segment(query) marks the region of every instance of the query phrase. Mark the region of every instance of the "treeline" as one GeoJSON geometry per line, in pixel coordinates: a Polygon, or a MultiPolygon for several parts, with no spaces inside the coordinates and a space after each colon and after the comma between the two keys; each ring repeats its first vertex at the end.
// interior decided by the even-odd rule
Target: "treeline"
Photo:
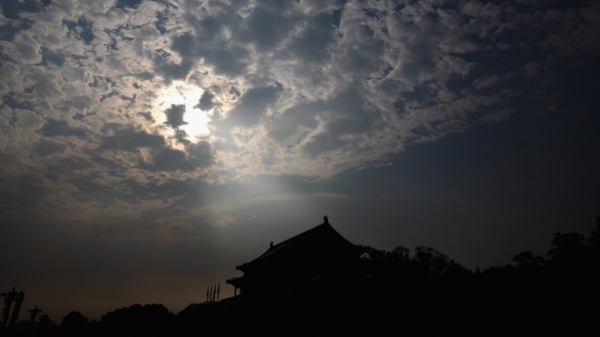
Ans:
{"type": "Polygon", "coordinates": [[[376,296],[367,296],[362,306],[371,308],[371,313],[366,315],[368,321],[382,323],[379,318],[386,317],[396,321],[402,316],[403,327],[427,331],[436,334],[450,331],[477,335],[493,333],[520,334],[586,335],[598,330],[597,323],[600,312],[598,305],[600,298],[600,215],[595,227],[588,235],[573,232],[553,234],[551,247],[545,256],[536,255],[529,251],[523,251],[516,254],[509,263],[480,270],[470,270],[431,247],[416,247],[413,252],[401,245],[390,251],[384,251],[370,248],[364,260],[364,268],[372,276],[370,284],[376,296]]]}
{"type": "Polygon", "coordinates": [[[366,270],[371,272],[375,276],[396,281],[407,282],[413,281],[428,282],[433,280],[451,282],[457,281],[468,282],[476,280],[494,282],[528,282],[535,281],[556,282],[587,282],[592,279],[597,279],[600,265],[600,216],[596,222],[596,226],[588,236],[574,232],[563,233],[559,232],[555,233],[552,242],[552,248],[548,251],[546,256],[535,255],[530,251],[524,251],[517,254],[512,258],[512,262],[504,265],[490,267],[482,271],[478,269],[474,271],[468,269],[434,248],[424,246],[416,247],[412,255],[408,248],[399,246],[390,251],[380,250],[368,247],[368,251],[363,258],[366,270]]]}
{"type": "Polygon", "coordinates": [[[594,229],[588,235],[572,232],[554,234],[551,247],[545,256],[539,256],[528,251],[518,252],[508,264],[481,269],[471,270],[431,247],[419,246],[413,250],[400,246],[388,251],[367,247],[353,271],[346,279],[337,279],[332,283],[320,282],[318,287],[306,288],[284,301],[268,300],[265,310],[255,310],[240,296],[216,302],[192,304],[175,315],[161,304],[134,305],[108,312],[98,321],[90,321],[81,313],[73,310],[57,324],[34,325],[24,321],[19,323],[12,332],[1,331],[8,336],[114,336],[118,335],[155,336],[180,336],[218,333],[305,334],[316,332],[341,334],[362,332],[371,335],[387,334],[391,329],[422,334],[458,333],[463,334],[539,334],[587,335],[589,328],[596,329],[600,288],[600,216],[594,229]]]}

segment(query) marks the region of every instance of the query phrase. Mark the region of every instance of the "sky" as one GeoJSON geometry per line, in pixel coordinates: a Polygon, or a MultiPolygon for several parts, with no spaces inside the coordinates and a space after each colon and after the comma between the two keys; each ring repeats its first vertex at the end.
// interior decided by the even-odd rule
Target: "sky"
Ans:
{"type": "Polygon", "coordinates": [[[380,249],[432,247],[472,270],[510,263],[513,256],[526,250],[545,257],[555,232],[590,233],[600,212],[600,85],[600,4],[593,1],[525,0],[487,1],[470,0],[374,1],[282,1],[120,0],[114,1],[24,0],[0,2],[0,292],[24,291],[21,319],[28,319],[28,311],[36,306],[57,323],[72,310],[96,320],[109,311],[135,304],[161,303],[175,314],[191,304],[205,302],[207,288],[220,284],[220,298],[234,295],[226,279],[242,275],[235,267],[264,253],[272,240],[275,244],[322,223],[326,214],[332,226],[350,242],[380,249]]]}

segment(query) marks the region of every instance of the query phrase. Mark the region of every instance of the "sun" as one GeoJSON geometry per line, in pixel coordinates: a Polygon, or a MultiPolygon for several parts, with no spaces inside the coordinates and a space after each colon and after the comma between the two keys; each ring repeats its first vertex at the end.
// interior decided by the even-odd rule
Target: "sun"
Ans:
{"type": "Polygon", "coordinates": [[[185,112],[183,118],[186,123],[182,128],[190,138],[195,139],[201,136],[205,136],[209,134],[208,123],[211,121],[206,112],[205,112],[198,107],[201,96],[201,91],[190,91],[182,93],[185,100],[185,112]]]}
{"type": "Polygon", "coordinates": [[[198,107],[203,93],[202,89],[184,84],[176,84],[165,90],[159,101],[159,106],[162,111],[174,105],[184,105],[183,121],[186,123],[176,129],[184,131],[189,141],[196,142],[203,137],[210,135],[209,124],[211,120],[210,115],[210,111],[204,111],[198,107]]]}

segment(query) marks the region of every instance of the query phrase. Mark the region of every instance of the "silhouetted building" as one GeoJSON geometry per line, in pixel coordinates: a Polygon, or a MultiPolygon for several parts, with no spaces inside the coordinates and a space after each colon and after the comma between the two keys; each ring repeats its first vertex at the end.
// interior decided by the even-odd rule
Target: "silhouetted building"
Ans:
{"type": "Polygon", "coordinates": [[[298,308],[310,303],[320,302],[346,295],[345,291],[361,277],[359,265],[360,256],[364,252],[364,248],[354,244],[343,237],[330,225],[326,215],[323,223],[289,239],[275,245],[271,242],[269,249],[253,260],[235,267],[245,274],[225,281],[235,287],[235,297],[243,297],[243,305],[248,309],[270,309],[294,306],[298,308]]]}

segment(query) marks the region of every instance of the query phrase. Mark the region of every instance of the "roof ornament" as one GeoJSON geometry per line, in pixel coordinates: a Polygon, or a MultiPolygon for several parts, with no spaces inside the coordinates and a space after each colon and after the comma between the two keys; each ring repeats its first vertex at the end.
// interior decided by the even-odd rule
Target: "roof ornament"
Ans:
{"type": "Polygon", "coordinates": [[[329,224],[328,220],[328,216],[326,214],[324,217],[324,222],[325,224],[329,224]]]}

